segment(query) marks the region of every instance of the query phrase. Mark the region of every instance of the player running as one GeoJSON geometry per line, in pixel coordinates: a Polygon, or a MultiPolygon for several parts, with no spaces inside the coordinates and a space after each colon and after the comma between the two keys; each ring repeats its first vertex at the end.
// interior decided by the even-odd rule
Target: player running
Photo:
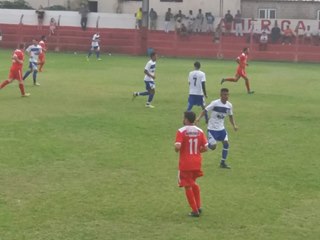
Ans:
{"type": "Polygon", "coordinates": [[[19,48],[14,51],[12,57],[12,63],[9,74],[8,79],[3,81],[4,82],[0,83],[0,89],[2,89],[3,88],[14,80],[18,80],[19,82],[19,86],[21,94],[22,97],[26,97],[30,96],[30,93],[25,93],[24,84],[22,76],[22,70],[24,58],[24,51],[25,45],[23,44],[19,44],[19,48]]]}
{"type": "Polygon", "coordinates": [[[155,84],[154,80],[156,79],[155,73],[156,67],[156,62],[157,56],[156,52],[152,52],[150,55],[150,59],[147,63],[144,70],[145,75],[144,80],[146,88],[147,91],[143,92],[135,92],[134,91],[132,100],[133,100],[138,96],[148,96],[148,99],[146,103],[145,107],[150,108],[154,108],[154,107],[151,103],[155,94],[155,84]]]}
{"type": "Polygon", "coordinates": [[[207,126],[208,132],[208,139],[209,145],[208,147],[213,151],[216,147],[217,141],[221,141],[223,146],[222,155],[220,166],[222,168],[230,169],[226,162],[227,157],[229,148],[228,135],[224,125],[224,120],[226,116],[229,116],[229,120],[235,131],[237,131],[238,128],[235,123],[233,116],[233,109],[232,104],[228,101],[229,95],[229,90],[226,88],[222,88],[220,91],[220,99],[215,100],[210,103],[201,113],[197,119],[196,118],[196,123],[204,116],[206,112],[211,111],[211,115],[207,126]]]}
{"type": "Polygon", "coordinates": [[[236,62],[237,60],[238,66],[237,71],[234,78],[222,78],[221,83],[222,84],[227,81],[233,82],[237,82],[240,78],[241,76],[245,81],[245,83],[247,91],[248,94],[252,94],[255,92],[250,90],[250,86],[248,77],[247,77],[245,69],[248,65],[247,61],[249,52],[249,48],[244,48],[241,55],[237,57],[236,62]]]}
{"type": "Polygon", "coordinates": [[[23,79],[24,81],[33,71],[33,84],[36,86],[40,86],[40,85],[37,81],[37,77],[38,69],[37,64],[38,66],[38,60],[39,56],[42,52],[42,48],[41,47],[36,39],[33,39],[33,44],[29,46],[26,50],[26,51],[29,55],[29,70],[24,74],[23,79]]]}

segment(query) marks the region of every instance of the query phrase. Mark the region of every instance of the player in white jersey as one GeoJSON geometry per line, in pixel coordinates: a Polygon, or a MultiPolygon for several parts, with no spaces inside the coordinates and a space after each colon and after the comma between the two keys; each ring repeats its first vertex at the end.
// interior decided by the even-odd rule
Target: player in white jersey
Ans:
{"type": "Polygon", "coordinates": [[[100,37],[99,33],[95,33],[97,34],[94,34],[92,38],[91,47],[89,51],[87,56],[87,60],[89,60],[90,56],[92,55],[93,51],[97,54],[96,55],[97,60],[101,60],[100,55],[100,47],[99,43],[100,41],[100,37]]]}
{"type": "MultiPolygon", "coordinates": [[[[189,83],[189,95],[188,102],[187,111],[191,111],[194,105],[199,106],[204,110],[205,106],[205,101],[204,97],[207,98],[205,83],[206,81],[206,76],[204,72],[200,71],[201,66],[200,62],[196,61],[194,64],[194,70],[189,73],[188,81],[189,83]]],[[[207,124],[208,120],[208,116],[209,115],[205,114],[206,122],[207,124]]]]}
{"type": "Polygon", "coordinates": [[[233,116],[233,109],[232,105],[228,100],[229,94],[229,90],[226,88],[222,88],[220,91],[220,99],[215,100],[210,103],[200,114],[196,121],[197,122],[206,114],[204,113],[211,111],[211,115],[209,121],[207,129],[208,129],[208,136],[209,148],[213,150],[216,148],[217,141],[221,141],[223,145],[222,156],[220,164],[220,167],[229,169],[230,167],[226,164],[226,160],[228,153],[229,148],[228,135],[224,125],[224,120],[226,116],[228,116],[231,124],[236,132],[238,128],[235,123],[233,116]]]}
{"type": "Polygon", "coordinates": [[[156,60],[157,56],[156,52],[152,52],[150,55],[150,59],[147,63],[144,70],[145,75],[144,80],[146,88],[147,91],[141,92],[134,92],[132,101],[133,100],[138,96],[148,96],[148,99],[146,103],[145,107],[150,108],[154,108],[154,107],[151,103],[153,99],[155,92],[155,83],[154,81],[156,77],[155,75],[156,65],[156,60]]]}
{"type": "Polygon", "coordinates": [[[39,86],[40,85],[37,81],[37,77],[38,69],[37,64],[38,66],[38,60],[39,56],[42,52],[42,47],[38,44],[38,40],[34,39],[32,40],[33,44],[29,46],[26,50],[29,56],[29,70],[24,74],[23,79],[24,81],[33,71],[33,83],[35,86],[39,86]]]}

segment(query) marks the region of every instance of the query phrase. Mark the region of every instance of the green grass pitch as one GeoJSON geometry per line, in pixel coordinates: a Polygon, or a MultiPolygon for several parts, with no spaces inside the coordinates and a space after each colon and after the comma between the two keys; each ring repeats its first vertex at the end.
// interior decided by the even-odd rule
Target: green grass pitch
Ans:
{"type": "MultiPolygon", "coordinates": [[[[189,209],[183,190],[177,187],[177,167],[178,155],[172,150],[176,131],[182,124],[182,115],[187,105],[188,90],[187,75],[193,68],[194,59],[184,59],[159,57],[157,64],[156,94],[153,103],[156,108],[147,110],[144,106],[146,97],[139,97],[132,103],[131,98],[133,91],[144,90],[143,71],[148,57],[102,55],[102,61],[97,61],[93,55],[88,63],[84,54],[64,54],[48,53],[44,72],[38,75],[41,87],[33,87],[31,76],[26,80],[26,91],[31,93],[30,98],[21,98],[16,81],[0,91],[0,240],[122,240],[159,239],[163,240],[208,239],[231,240],[319,239],[320,192],[319,157],[320,94],[319,65],[271,62],[251,62],[247,70],[255,95],[247,95],[243,79],[236,83],[226,83],[222,86],[230,89],[230,100],[233,104],[235,121],[239,127],[239,132],[234,132],[227,120],[226,125],[229,132],[230,148],[228,160],[232,170],[223,170],[218,167],[221,153],[221,144],[216,150],[204,153],[203,168],[205,176],[199,179],[204,212],[200,219],[187,218],[189,209]]],[[[219,97],[221,77],[233,76],[236,68],[236,62],[200,59],[207,81],[208,102],[219,97]]],[[[10,63],[11,51],[0,50],[1,63],[0,70],[1,81],[6,79],[10,63]]],[[[207,128],[202,120],[200,128],[207,128]]],[[[193,108],[198,115],[201,109],[193,108]]]]}

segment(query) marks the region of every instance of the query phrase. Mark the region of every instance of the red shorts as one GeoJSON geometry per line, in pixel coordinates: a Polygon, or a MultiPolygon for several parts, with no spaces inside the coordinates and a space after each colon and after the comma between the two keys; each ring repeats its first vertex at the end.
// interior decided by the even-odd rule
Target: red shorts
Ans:
{"type": "Polygon", "coordinates": [[[10,69],[10,70],[8,78],[11,79],[22,80],[22,70],[20,69],[10,69]]]}
{"type": "Polygon", "coordinates": [[[241,68],[238,68],[237,71],[237,73],[235,73],[241,77],[243,77],[247,78],[246,74],[245,69],[241,68]]]}
{"type": "Polygon", "coordinates": [[[39,56],[39,62],[45,62],[45,54],[43,53],[42,52],[39,56]]]}
{"type": "Polygon", "coordinates": [[[193,170],[189,171],[179,171],[178,176],[178,183],[179,187],[185,187],[192,186],[194,185],[197,178],[203,176],[203,172],[200,170],[193,170]]]}

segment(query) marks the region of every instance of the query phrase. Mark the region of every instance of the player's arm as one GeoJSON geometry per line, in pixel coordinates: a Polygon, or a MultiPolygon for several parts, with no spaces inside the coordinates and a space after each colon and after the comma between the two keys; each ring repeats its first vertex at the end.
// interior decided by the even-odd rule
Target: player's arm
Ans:
{"type": "Polygon", "coordinates": [[[237,125],[236,125],[234,120],[233,115],[229,115],[229,120],[231,124],[232,125],[234,130],[237,131],[238,129],[237,125]]]}
{"type": "Polygon", "coordinates": [[[201,118],[206,114],[207,110],[205,108],[196,119],[195,122],[197,124],[198,124],[201,118]]]}
{"type": "Polygon", "coordinates": [[[174,148],[175,152],[179,152],[181,148],[181,143],[180,142],[176,142],[174,145],[175,149],[174,148]]]}
{"type": "Polygon", "coordinates": [[[12,57],[12,60],[15,62],[19,62],[17,63],[23,64],[23,60],[20,60],[16,54],[15,53],[12,57]]]}
{"type": "Polygon", "coordinates": [[[153,75],[146,69],[145,68],[144,72],[146,75],[153,79],[157,78],[154,76],[156,75],[153,75]]]}
{"type": "Polygon", "coordinates": [[[202,89],[205,97],[207,98],[206,88],[204,80],[202,83],[202,89]]]}

